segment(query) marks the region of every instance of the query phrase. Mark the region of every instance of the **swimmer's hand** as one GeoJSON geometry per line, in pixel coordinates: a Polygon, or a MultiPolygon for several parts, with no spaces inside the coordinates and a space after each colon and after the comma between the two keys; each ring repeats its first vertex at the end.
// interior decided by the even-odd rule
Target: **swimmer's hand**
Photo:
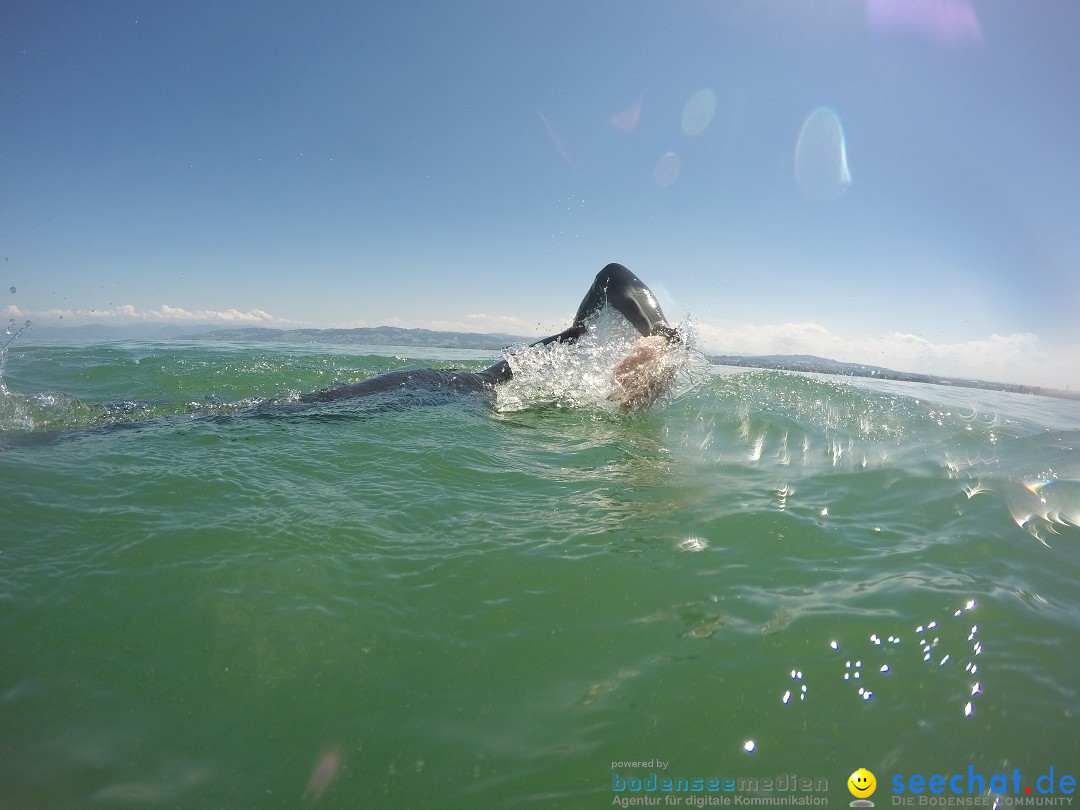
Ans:
{"type": "Polygon", "coordinates": [[[675,365],[671,356],[672,348],[670,341],[660,334],[639,338],[628,355],[621,359],[614,367],[614,377],[618,389],[612,396],[624,411],[633,411],[648,407],[656,401],[669,387],[675,376],[675,365]]]}

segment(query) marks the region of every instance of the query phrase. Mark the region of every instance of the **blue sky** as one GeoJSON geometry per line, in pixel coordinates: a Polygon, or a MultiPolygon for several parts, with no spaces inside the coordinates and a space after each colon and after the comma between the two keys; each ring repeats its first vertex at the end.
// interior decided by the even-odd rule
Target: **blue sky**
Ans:
{"type": "Polygon", "coordinates": [[[155,2],[5,4],[0,16],[0,286],[4,316],[47,324],[166,322],[325,326],[401,325],[542,335],[564,328],[596,271],[610,260],[625,263],[654,288],[672,320],[693,317],[703,348],[724,353],[810,353],[910,370],[1080,388],[1080,113],[1080,6],[1072,0],[980,4],[969,0],[701,0],[590,2],[155,2]]]}

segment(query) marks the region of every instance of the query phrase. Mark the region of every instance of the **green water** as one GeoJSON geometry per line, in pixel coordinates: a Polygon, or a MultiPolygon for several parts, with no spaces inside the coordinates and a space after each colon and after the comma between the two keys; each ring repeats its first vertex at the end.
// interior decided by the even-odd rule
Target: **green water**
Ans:
{"type": "MultiPolygon", "coordinates": [[[[247,410],[251,404],[403,366],[403,359],[348,350],[126,343],[73,346],[14,344],[7,360],[0,406],[0,807],[22,808],[129,807],[609,807],[614,797],[612,775],[645,777],[657,769],[612,766],[616,762],[662,759],[671,777],[771,777],[784,773],[827,780],[830,806],[848,806],[847,776],[861,765],[878,775],[877,806],[888,806],[893,774],[1022,773],[1027,786],[1053,766],[1058,776],[1080,772],[1076,718],[1080,629],[1080,409],[1074,402],[892,383],[718,369],[651,413],[628,418],[599,408],[535,407],[500,413],[482,396],[409,409],[355,402],[326,407],[247,410]]],[[[476,370],[492,359],[479,353],[426,351],[427,360],[476,370]]]]}

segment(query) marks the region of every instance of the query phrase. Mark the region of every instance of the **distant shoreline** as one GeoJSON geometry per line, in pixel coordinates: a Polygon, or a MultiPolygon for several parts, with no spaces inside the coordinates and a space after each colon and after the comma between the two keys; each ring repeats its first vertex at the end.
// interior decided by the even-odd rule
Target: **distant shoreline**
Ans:
{"type": "Polygon", "coordinates": [[[717,365],[826,374],[841,376],[868,378],[1007,392],[1075,400],[1080,400],[1080,392],[1034,386],[987,381],[974,379],[936,376],[927,374],[896,371],[880,367],[841,362],[809,355],[727,356],[706,355],[708,360],[717,365]]]}
{"type": "MultiPolygon", "coordinates": [[[[463,349],[502,351],[508,347],[532,343],[536,338],[496,333],[473,333],[381,326],[344,329],[240,327],[222,329],[211,325],[108,326],[96,325],[34,328],[28,339],[36,337],[52,339],[70,337],[95,340],[134,339],[218,341],[223,342],[267,342],[289,344],[366,345],[463,349]]],[[[705,355],[710,362],[717,365],[858,377],[988,390],[1075,400],[1080,400],[1080,392],[1042,387],[899,371],[875,366],[837,361],[810,355],[769,355],[761,356],[705,355]]]]}

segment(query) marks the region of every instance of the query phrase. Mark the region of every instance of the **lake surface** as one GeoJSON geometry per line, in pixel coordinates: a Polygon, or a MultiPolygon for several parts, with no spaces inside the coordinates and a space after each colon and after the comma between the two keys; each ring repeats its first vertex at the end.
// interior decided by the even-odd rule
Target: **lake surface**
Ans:
{"type": "Polygon", "coordinates": [[[829,804],[847,806],[847,775],[862,766],[878,775],[877,806],[888,805],[894,774],[1021,773],[1026,786],[1050,769],[1076,775],[1080,632],[1080,406],[1071,401],[902,383],[698,367],[673,398],[632,417],[595,403],[463,396],[404,401],[390,396],[308,407],[289,404],[294,395],[415,363],[478,370],[496,358],[479,352],[414,349],[406,359],[380,349],[126,342],[76,345],[26,341],[11,346],[0,395],[0,807],[610,807],[618,779],[662,777],[721,779],[789,775],[827,780],[829,804]]]}

